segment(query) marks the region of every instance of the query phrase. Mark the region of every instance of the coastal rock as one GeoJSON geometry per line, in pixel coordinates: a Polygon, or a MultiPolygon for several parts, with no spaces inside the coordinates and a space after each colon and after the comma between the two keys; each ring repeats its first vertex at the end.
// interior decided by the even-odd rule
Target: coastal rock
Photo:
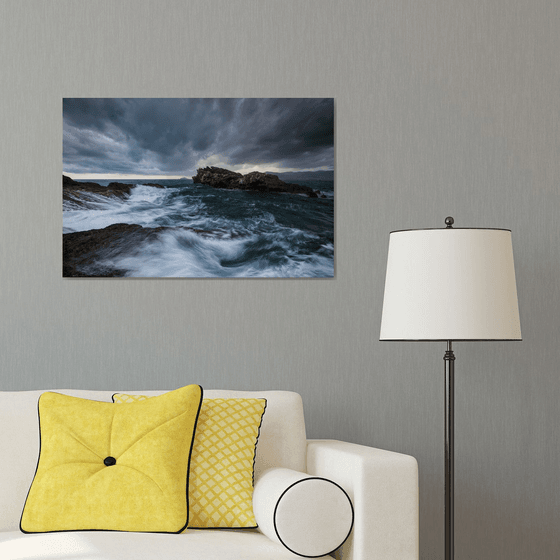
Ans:
{"type": "Polygon", "coordinates": [[[193,178],[193,183],[205,184],[215,188],[236,189],[242,188],[242,183],[243,175],[239,173],[222,168],[215,167],[197,168],[197,173],[193,178]]]}
{"type": "Polygon", "coordinates": [[[208,185],[215,188],[232,189],[237,189],[270,193],[283,193],[304,194],[310,197],[318,197],[318,192],[307,186],[282,181],[278,176],[257,171],[248,173],[246,175],[222,168],[215,167],[197,168],[197,173],[193,178],[193,182],[208,185]]]}
{"type": "Polygon", "coordinates": [[[124,198],[130,194],[130,190],[136,185],[132,184],[127,184],[115,182],[110,183],[108,186],[102,186],[93,182],[79,182],[74,180],[69,177],[63,175],[63,199],[68,200],[75,200],[80,198],[84,192],[100,194],[107,196],[115,196],[120,198],[124,198]]]}
{"type": "MultiPolygon", "coordinates": [[[[154,228],[146,228],[135,224],[117,223],[104,228],[63,234],[63,277],[121,277],[126,275],[127,271],[123,270],[112,264],[121,257],[134,254],[145,241],[155,241],[160,233],[173,228],[162,226],[154,228]]],[[[194,228],[185,227],[181,229],[193,232],[204,237],[214,237],[221,232],[208,231],[194,228]]]]}
{"type": "Polygon", "coordinates": [[[63,234],[63,277],[115,277],[124,276],[126,272],[108,264],[111,259],[127,252],[157,232],[159,228],[151,229],[146,229],[139,225],[119,223],[100,229],[63,234]]]}
{"type": "MultiPolygon", "coordinates": [[[[114,196],[120,198],[125,198],[130,195],[131,189],[137,184],[127,183],[111,182],[106,187],[93,182],[78,182],[67,176],[63,176],[63,200],[71,200],[77,203],[84,193],[92,193],[101,194],[105,196],[114,196]]],[[[158,183],[145,183],[145,185],[160,188],[166,188],[158,183]]]]}

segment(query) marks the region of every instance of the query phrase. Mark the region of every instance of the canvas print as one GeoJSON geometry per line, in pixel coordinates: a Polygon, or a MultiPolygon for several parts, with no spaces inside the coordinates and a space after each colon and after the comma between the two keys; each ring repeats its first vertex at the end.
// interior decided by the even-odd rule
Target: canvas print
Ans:
{"type": "Polygon", "coordinates": [[[334,277],[334,98],[202,98],[147,98],[64,98],[63,103],[63,277],[318,278],[334,277]]]}

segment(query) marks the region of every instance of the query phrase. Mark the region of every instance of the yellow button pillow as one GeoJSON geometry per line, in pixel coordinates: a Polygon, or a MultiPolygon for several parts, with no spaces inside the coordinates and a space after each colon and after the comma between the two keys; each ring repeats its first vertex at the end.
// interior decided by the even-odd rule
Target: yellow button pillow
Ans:
{"type": "MultiPolygon", "coordinates": [[[[263,415],[266,407],[266,399],[244,398],[227,398],[223,399],[203,399],[194,442],[189,475],[189,500],[191,516],[187,527],[191,529],[222,528],[257,528],[257,523],[253,512],[252,503],[256,447],[263,415]]],[[[127,403],[143,401],[150,398],[140,395],[128,395],[116,393],[113,397],[115,403],[127,403]]]]}
{"type": "Polygon", "coordinates": [[[43,393],[39,399],[40,451],[36,473],[27,497],[20,523],[21,530],[26,533],[79,530],[104,530],[175,533],[182,532],[188,523],[188,472],[194,433],[202,399],[202,387],[190,385],[137,404],[116,406],[112,403],[93,401],[51,392],[43,393]]]}

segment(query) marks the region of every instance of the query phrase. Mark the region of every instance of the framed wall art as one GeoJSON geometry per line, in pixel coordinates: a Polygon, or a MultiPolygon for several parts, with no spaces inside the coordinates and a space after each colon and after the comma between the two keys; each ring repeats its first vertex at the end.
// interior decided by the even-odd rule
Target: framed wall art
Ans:
{"type": "Polygon", "coordinates": [[[160,98],[63,98],[63,277],[324,278],[334,277],[334,99],[330,98],[160,98]]]}

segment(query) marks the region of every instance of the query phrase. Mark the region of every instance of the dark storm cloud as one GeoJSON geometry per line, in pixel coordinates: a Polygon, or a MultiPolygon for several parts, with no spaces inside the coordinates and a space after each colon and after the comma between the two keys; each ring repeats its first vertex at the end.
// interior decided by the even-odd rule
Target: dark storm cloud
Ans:
{"type": "MultiPolygon", "coordinates": [[[[230,145],[231,155],[234,163],[259,160],[264,162],[281,160],[288,167],[300,167],[312,162],[314,168],[319,160],[328,157],[332,163],[332,150],[334,142],[334,117],[333,100],[299,99],[253,99],[244,101],[236,133],[241,140],[236,144],[234,137],[230,145]]],[[[329,165],[326,161],[321,165],[329,165]]]]}
{"type": "Polygon", "coordinates": [[[225,159],[230,165],[257,164],[276,164],[282,168],[309,169],[319,167],[334,168],[334,103],[332,99],[128,99],[79,99],[63,100],[64,139],[63,144],[63,167],[66,172],[83,173],[176,174],[193,175],[198,160],[215,156],[225,159]]]}

